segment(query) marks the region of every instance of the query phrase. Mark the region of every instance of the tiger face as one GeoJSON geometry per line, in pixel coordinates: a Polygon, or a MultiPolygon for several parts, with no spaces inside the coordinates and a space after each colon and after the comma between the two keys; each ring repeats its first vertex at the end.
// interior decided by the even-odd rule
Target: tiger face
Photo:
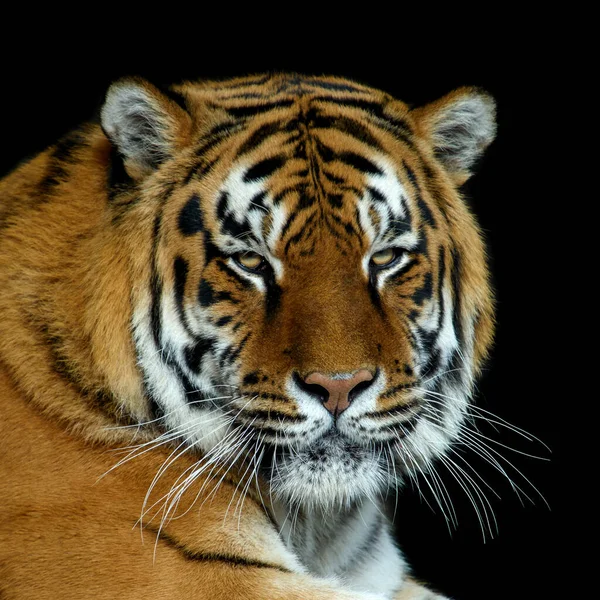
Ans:
{"type": "Polygon", "coordinates": [[[152,239],[152,255],[145,268],[146,285],[134,291],[133,337],[154,421],[187,448],[197,448],[208,461],[198,471],[242,460],[249,462],[247,472],[266,481],[276,499],[318,508],[351,503],[400,484],[404,475],[426,467],[457,438],[480,364],[487,352],[492,333],[492,303],[482,241],[476,224],[457,190],[495,133],[493,100],[478,90],[463,88],[424,108],[413,110],[383,93],[343,79],[290,76],[264,76],[220,83],[182,84],[169,98],[145,82],[127,79],[112,86],[102,113],[103,128],[119,152],[133,187],[122,184],[115,194],[115,216],[123,225],[145,222],[152,239]]]}

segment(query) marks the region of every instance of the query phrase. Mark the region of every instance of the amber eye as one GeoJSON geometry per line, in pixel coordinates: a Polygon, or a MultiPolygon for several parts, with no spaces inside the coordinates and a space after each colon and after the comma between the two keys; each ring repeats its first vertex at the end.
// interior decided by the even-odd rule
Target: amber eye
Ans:
{"type": "Polygon", "coordinates": [[[241,253],[234,256],[233,258],[238,265],[247,271],[256,272],[260,271],[267,264],[264,258],[260,254],[253,252],[249,251],[247,252],[241,253]]]}
{"type": "Polygon", "coordinates": [[[393,248],[389,248],[375,253],[371,257],[371,263],[374,267],[379,268],[384,268],[390,266],[398,258],[401,253],[400,249],[393,248]]]}

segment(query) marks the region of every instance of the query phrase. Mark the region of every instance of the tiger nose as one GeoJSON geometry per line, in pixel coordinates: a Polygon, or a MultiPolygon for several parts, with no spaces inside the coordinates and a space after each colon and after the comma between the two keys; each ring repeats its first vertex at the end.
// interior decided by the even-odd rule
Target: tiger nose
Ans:
{"type": "Polygon", "coordinates": [[[361,390],[370,386],[373,379],[372,373],[365,369],[361,369],[349,377],[341,377],[341,375],[331,377],[317,372],[312,373],[304,379],[304,383],[310,386],[317,386],[322,389],[320,392],[313,387],[312,391],[317,393],[322,399],[326,398],[322,405],[335,417],[338,416],[349,407],[352,400],[357,391],[359,386],[361,390]]]}

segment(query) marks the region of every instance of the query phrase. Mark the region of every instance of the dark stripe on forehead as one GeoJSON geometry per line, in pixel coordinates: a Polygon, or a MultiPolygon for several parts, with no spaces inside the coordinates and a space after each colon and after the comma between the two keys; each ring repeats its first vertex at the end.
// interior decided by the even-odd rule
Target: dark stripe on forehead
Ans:
{"type": "MultiPolygon", "coordinates": [[[[287,240],[284,249],[284,254],[287,254],[291,246],[297,244],[303,239],[310,236],[315,229],[314,224],[316,217],[316,213],[313,213],[306,221],[301,229],[287,240]]],[[[295,211],[290,217],[284,228],[286,232],[290,223],[298,217],[301,213],[295,211]]],[[[280,237],[283,238],[283,231],[280,237]]]]}
{"type": "MultiPolygon", "coordinates": [[[[299,210],[295,210],[289,215],[288,219],[282,228],[280,235],[280,239],[283,239],[291,226],[297,218],[299,216],[302,214],[299,210]]],[[[303,231],[304,230],[311,226],[316,217],[316,213],[314,212],[309,216],[305,220],[303,227],[303,231]]]]}
{"type": "MultiPolygon", "coordinates": [[[[299,78],[299,83],[304,83],[314,87],[335,91],[339,91],[359,93],[364,94],[366,89],[350,85],[352,84],[346,82],[324,81],[308,78],[299,78]]],[[[334,97],[331,101],[335,101],[334,97]]]]}
{"type": "Polygon", "coordinates": [[[214,104],[211,106],[225,111],[230,115],[239,118],[245,118],[272,111],[273,110],[292,107],[294,103],[293,99],[283,100],[272,102],[268,102],[243,106],[233,106],[229,107],[221,105],[214,104]]]}
{"type": "Polygon", "coordinates": [[[398,237],[413,230],[410,222],[406,220],[395,219],[390,222],[389,228],[387,233],[394,237],[398,237]]]}
{"type": "Polygon", "coordinates": [[[346,164],[364,173],[367,173],[373,175],[383,175],[383,172],[372,162],[366,158],[353,152],[342,152],[336,156],[337,159],[346,164]]]}
{"type": "Polygon", "coordinates": [[[262,144],[265,140],[282,131],[285,127],[285,123],[282,121],[276,121],[272,122],[266,123],[256,129],[238,149],[236,159],[252,151],[262,144]]]}
{"type": "Polygon", "coordinates": [[[195,152],[196,156],[202,157],[209,151],[222,141],[230,136],[234,132],[238,131],[244,127],[239,121],[229,120],[230,121],[225,121],[215,126],[205,134],[202,136],[200,145],[197,147],[195,152]]]}
{"type": "Polygon", "coordinates": [[[246,219],[242,222],[238,222],[232,214],[228,212],[228,204],[230,196],[225,190],[220,195],[217,202],[216,211],[217,218],[222,232],[233,237],[240,237],[244,235],[248,235],[252,237],[252,231],[249,223],[246,219]]]}
{"type": "Polygon", "coordinates": [[[379,151],[383,151],[383,148],[377,138],[364,125],[357,121],[346,117],[337,117],[319,114],[315,114],[311,120],[310,127],[317,129],[334,129],[340,131],[349,135],[369,146],[379,151]]]}
{"type": "Polygon", "coordinates": [[[378,121],[377,126],[389,131],[397,138],[411,148],[415,147],[412,138],[413,133],[407,122],[399,117],[386,112],[384,106],[380,102],[359,98],[314,97],[312,102],[323,102],[351,108],[356,108],[366,112],[368,117],[374,118],[378,121]]]}
{"type": "Polygon", "coordinates": [[[378,202],[387,204],[387,198],[380,192],[376,188],[369,186],[366,188],[374,200],[378,202]]]}
{"type": "Polygon", "coordinates": [[[183,236],[188,236],[195,235],[203,230],[203,220],[200,207],[200,200],[198,196],[194,194],[186,203],[179,213],[178,224],[179,229],[183,236]]]}
{"type": "Polygon", "coordinates": [[[275,156],[263,160],[250,167],[246,172],[243,179],[246,183],[262,179],[268,177],[285,164],[286,160],[284,156],[275,156]]]}
{"type": "Polygon", "coordinates": [[[268,82],[272,77],[269,73],[264,75],[260,75],[253,78],[249,77],[236,81],[229,81],[217,82],[218,86],[217,91],[221,90],[225,90],[242,89],[246,87],[260,86],[268,82]]]}

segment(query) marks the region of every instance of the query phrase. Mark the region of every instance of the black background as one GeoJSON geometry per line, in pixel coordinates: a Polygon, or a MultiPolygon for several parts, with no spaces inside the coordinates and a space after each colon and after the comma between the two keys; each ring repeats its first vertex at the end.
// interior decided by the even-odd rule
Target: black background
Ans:
{"type": "MultiPolygon", "coordinates": [[[[548,102],[563,67],[547,46],[515,40],[515,32],[509,33],[501,46],[480,40],[459,50],[452,41],[428,39],[415,48],[400,38],[384,47],[376,31],[353,42],[339,41],[326,47],[316,31],[302,34],[313,51],[291,52],[298,34],[267,41],[259,52],[251,39],[231,37],[208,41],[201,36],[182,50],[153,36],[140,43],[134,51],[118,51],[119,33],[106,30],[102,36],[102,53],[95,38],[78,40],[59,48],[50,44],[28,59],[24,54],[5,61],[4,88],[0,105],[3,118],[0,171],[4,173],[25,157],[43,149],[66,131],[96,114],[110,80],[135,73],[162,84],[185,79],[221,77],[276,70],[343,75],[382,89],[415,106],[433,100],[461,85],[479,85],[491,93],[498,102],[498,135],[465,191],[486,235],[498,304],[498,330],[492,357],[480,382],[477,404],[541,439],[552,451],[500,428],[496,431],[482,422],[480,431],[494,440],[548,460],[536,460],[496,446],[542,493],[551,509],[519,474],[505,464],[507,472],[533,501],[521,504],[504,477],[469,451],[464,455],[501,498],[486,490],[497,519],[499,533],[484,542],[476,515],[462,489],[445,473],[458,516],[459,528],[450,535],[438,508],[435,513],[409,488],[401,495],[397,508],[398,539],[417,575],[458,600],[502,598],[558,598],[561,578],[557,557],[563,552],[557,517],[561,509],[558,491],[562,463],[559,431],[565,424],[557,418],[564,358],[558,344],[566,321],[558,315],[555,282],[556,256],[547,239],[561,217],[547,207],[560,200],[551,156],[556,139],[549,133],[548,122],[557,123],[548,102]]],[[[432,495],[421,482],[427,501],[434,505],[432,495]]]]}

